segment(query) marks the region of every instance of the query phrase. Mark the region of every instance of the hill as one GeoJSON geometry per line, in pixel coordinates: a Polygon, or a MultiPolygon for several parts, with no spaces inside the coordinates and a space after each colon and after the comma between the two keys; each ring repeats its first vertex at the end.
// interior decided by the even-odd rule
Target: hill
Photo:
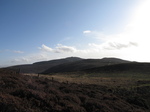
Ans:
{"type": "Polygon", "coordinates": [[[81,70],[88,69],[98,67],[109,65],[111,65],[123,63],[128,63],[130,62],[125,60],[114,58],[105,58],[101,59],[86,59],[73,62],[66,63],[51,67],[50,68],[43,72],[42,73],[42,74],[57,73],[72,72],[83,71],[81,70]]]}
{"type": "Polygon", "coordinates": [[[11,67],[11,68],[20,69],[21,71],[19,72],[24,73],[40,73],[46,70],[51,67],[66,63],[78,61],[83,59],[76,57],[69,57],[67,58],[59,59],[47,61],[37,62],[32,64],[24,65],[19,65],[11,67]]]}
{"type": "Polygon", "coordinates": [[[150,74],[150,63],[141,63],[135,62],[132,62],[128,63],[124,63],[112,65],[105,66],[92,68],[90,69],[83,70],[84,72],[89,73],[111,73],[109,74],[118,73],[123,73],[138,74],[136,73],[141,74],[150,74]]]}

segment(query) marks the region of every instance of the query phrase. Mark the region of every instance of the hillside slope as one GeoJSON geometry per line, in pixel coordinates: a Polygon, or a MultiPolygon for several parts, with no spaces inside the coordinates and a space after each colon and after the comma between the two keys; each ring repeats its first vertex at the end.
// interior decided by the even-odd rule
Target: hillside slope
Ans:
{"type": "Polygon", "coordinates": [[[101,67],[97,67],[89,69],[83,70],[84,72],[91,73],[112,73],[110,74],[115,73],[125,73],[123,72],[130,73],[137,73],[146,74],[150,74],[150,63],[141,63],[135,62],[132,62],[128,63],[124,63],[112,65],[105,66],[101,67]]]}
{"type": "Polygon", "coordinates": [[[59,59],[47,61],[37,62],[32,64],[24,65],[20,65],[11,67],[11,68],[20,69],[21,71],[21,73],[40,73],[46,70],[51,67],[61,64],[72,62],[78,61],[83,59],[76,57],[68,57],[70,58],[59,59]]]}
{"type": "Polygon", "coordinates": [[[89,69],[91,68],[104,66],[109,65],[111,65],[123,63],[128,63],[130,62],[125,60],[114,58],[105,58],[101,59],[86,59],[74,62],[67,63],[58,65],[53,67],[51,67],[45,71],[41,73],[43,74],[56,73],[69,72],[73,72],[80,71],[85,69],[89,69]]]}

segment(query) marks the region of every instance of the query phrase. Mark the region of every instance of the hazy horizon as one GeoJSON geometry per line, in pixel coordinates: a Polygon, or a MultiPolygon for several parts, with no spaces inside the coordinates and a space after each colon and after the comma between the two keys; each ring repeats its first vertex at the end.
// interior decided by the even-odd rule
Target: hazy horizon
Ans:
{"type": "Polygon", "coordinates": [[[0,21],[0,63],[0,67],[16,65],[25,64],[30,64],[36,62],[64,58],[73,56],[74,57],[88,58],[99,59],[106,57],[113,57],[131,61],[146,62],[150,62],[150,54],[147,50],[150,48],[149,39],[150,35],[149,31],[150,27],[150,15],[149,11],[150,1],[148,0],[70,0],[61,0],[63,1],[55,0],[48,0],[44,1],[38,0],[12,0],[0,0],[0,12],[1,16],[0,21]]]}
{"type": "MultiPolygon", "coordinates": [[[[32,63],[21,63],[21,64],[16,64],[16,65],[4,65],[4,66],[0,66],[0,68],[10,67],[10,66],[18,66],[18,65],[28,65],[28,64],[30,65],[30,64],[33,64],[38,62],[44,62],[44,61],[53,61],[53,60],[67,59],[67,58],[81,58],[81,59],[104,59],[104,58],[109,58],[110,59],[110,58],[113,58],[113,59],[121,59],[121,60],[125,60],[125,61],[138,62],[140,63],[139,61],[135,61],[135,60],[125,60],[125,59],[117,58],[117,57],[103,57],[103,58],[81,58],[81,57],[74,57],[74,56],[71,56],[71,57],[54,58],[54,59],[50,59],[50,60],[41,60],[41,61],[36,61],[32,63]]],[[[142,63],[142,62],[141,63],[142,63]]]]}

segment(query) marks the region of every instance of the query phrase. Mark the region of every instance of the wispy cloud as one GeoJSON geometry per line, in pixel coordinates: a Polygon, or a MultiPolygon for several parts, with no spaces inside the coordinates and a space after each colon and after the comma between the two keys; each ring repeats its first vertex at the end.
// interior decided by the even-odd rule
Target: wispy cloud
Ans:
{"type": "Polygon", "coordinates": [[[71,46],[67,46],[59,44],[58,44],[56,48],[53,50],[57,53],[61,53],[70,52],[76,52],[77,50],[77,49],[71,46]]]}
{"type": "Polygon", "coordinates": [[[62,45],[60,44],[56,44],[58,45],[54,48],[51,48],[43,44],[41,47],[39,47],[40,50],[48,52],[61,53],[65,53],[76,52],[77,50],[75,47],[62,45]]]}
{"type": "Polygon", "coordinates": [[[39,47],[40,50],[48,52],[52,52],[53,50],[53,49],[43,44],[41,47],[39,47]]]}
{"type": "Polygon", "coordinates": [[[25,53],[23,51],[17,50],[13,50],[8,49],[4,50],[1,50],[0,53],[4,53],[7,52],[20,54],[25,53]]]}
{"type": "Polygon", "coordinates": [[[88,34],[92,32],[90,30],[86,30],[82,32],[84,33],[82,34],[88,34]]]}
{"type": "Polygon", "coordinates": [[[134,42],[122,43],[113,42],[109,42],[108,44],[103,47],[104,49],[109,50],[120,50],[124,48],[132,47],[133,46],[137,47],[138,45],[138,44],[134,42]]]}
{"type": "Polygon", "coordinates": [[[21,51],[14,50],[13,52],[12,50],[12,52],[21,54],[25,52],[21,51]]]}
{"type": "Polygon", "coordinates": [[[24,64],[29,62],[28,58],[20,57],[22,58],[16,58],[12,60],[11,61],[12,64],[15,63],[17,64],[22,63],[24,64]]]}
{"type": "Polygon", "coordinates": [[[85,30],[87,31],[83,31],[83,34],[88,37],[90,37],[96,39],[100,39],[102,41],[106,39],[108,35],[107,35],[102,32],[97,31],[85,30]]]}
{"type": "Polygon", "coordinates": [[[35,62],[39,61],[48,60],[49,58],[47,54],[43,53],[37,53],[35,54],[31,54],[23,57],[19,57],[12,60],[11,59],[11,64],[26,64],[35,62]]]}
{"type": "Polygon", "coordinates": [[[95,31],[91,31],[88,35],[89,38],[93,38],[93,37],[100,40],[102,42],[99,44],[93,43],[89,43],[89,46],[92,47],[103,50],[120,50],[124,48],[129,48],[135,46],[133,47],[138,47],[138,41],[135,41],[137,40],[132,38],[131,40],[131,36],[130,36],[127,34],[123,32],[124,33],[109,35],[105,34],[101,32],[95,31]]]}

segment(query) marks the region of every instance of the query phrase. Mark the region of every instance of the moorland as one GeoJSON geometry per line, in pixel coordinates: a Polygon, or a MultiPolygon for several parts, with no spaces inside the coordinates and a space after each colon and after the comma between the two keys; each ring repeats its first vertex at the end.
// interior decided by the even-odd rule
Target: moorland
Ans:
{"type": "Polygon", "coordinates": [[[75,57],[68,58],[35,63],[28,65],[21,65],[10,67],[0,69],[0,111],[3,112],[149,112],[150,110],[150,63],[145,63],[133,62],[115,58],[91,59],[83,59],[75,57]]]}

